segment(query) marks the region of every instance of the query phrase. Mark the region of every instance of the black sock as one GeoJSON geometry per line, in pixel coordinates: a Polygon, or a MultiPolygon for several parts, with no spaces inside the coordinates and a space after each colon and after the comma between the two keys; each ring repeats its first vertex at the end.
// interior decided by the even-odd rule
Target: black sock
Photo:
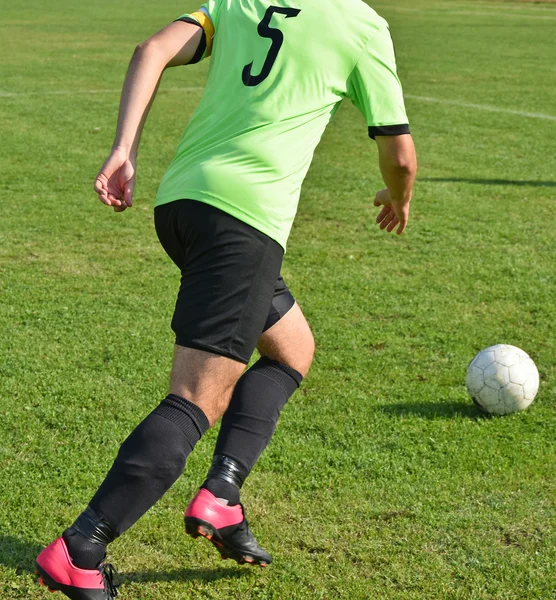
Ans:
{"type": "Polygon", "coordinates": [[[73,564],[80,569],[92,570],[98,567],[106,555],[106,547],[98,545],[85,538],[75,531],[69,529],[64,532],[62,536],[64,540],[73,564]]]}
{"type": "Polygon", "coordinates": [[[101,518],[89,507],[79,517],[70,528],[65,531],[62,536],[65,542],[70,556],[74,565],[80,568],[91,570],[98,567],[101,562],[105,558],[107,545],[115,539],[116,535],[111,525],[101,518]]]}
{"type": "Polygon", "coordinates": [[[220,478],[211,478],[208,475],[207,478],[201,487],[205,488],[213,494],[217,498],[224,501],[228,506],[234,506],[240,503],[240,491],[238,487],[220,478]]]}
{"type": "Polygon", "coordinates": [[[187,400],[170,394],[130,435],[122,445],[112,467],[89,505],[90,513],[85,511],[65,534],[74,549],[76,558],[70,553],[73,561],[78,560],[79,548],[94,543],[105,549],[107,544],[129,528],[164,495],[183,472],[186,460],[197,442],[209,427],[209,422],[201,409],[187,400]],[[98,523],[94,523],[94,536],[90,533],[91,527],[87,520],[96,518],[107,526],[100,537],[98,523]],[[69,535],[77,530],[81,535],[69,535]]]}
{"type": "Polygon", "coordinates": [[[262,453],[269,443],[276,428],[281,410],[302,382],[303,378],[301,374],[284,364],[263,357],[242,376],[236,385],[229,407],[224,415],[216,445],[213,464],[202,487],[206,488],[217,497],[226,499],[230,505],[239,504],[239,489],[262,453]]]}
{"type": "Polygon", "coordinates": [[[239,504],[240,500],[240,490],[249,472],[240,466],[236,461],[225,455],[215,454],[212,465],[207,475],[207,478],[201,487],[206,489],[211,492],[214,496],[231,506],[239,504]]]}

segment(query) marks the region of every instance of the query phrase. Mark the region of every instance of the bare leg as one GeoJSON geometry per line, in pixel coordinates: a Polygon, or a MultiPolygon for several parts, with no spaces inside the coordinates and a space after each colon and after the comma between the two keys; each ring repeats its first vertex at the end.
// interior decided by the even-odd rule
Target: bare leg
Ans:
{"type": "Polygon", "coordinates": [[[246,366],[242,363],[225,357],[194,349],[179,346],[175,346],[174,357],[170,381],[170,393],[188,400],[199,407],[205,414],[211,426],[222,416],[228,406],[234,387],[246,366]]]}
{"type": "Polygon", "coordinates": [[[299,305],[295,303],[291,310],[271,328],[264,332],[259,341],[257,348],[261,355],[286,365],[298,371],[303,377],[307,375],[313,359],[315,348],[313,335],[299,305]]]}

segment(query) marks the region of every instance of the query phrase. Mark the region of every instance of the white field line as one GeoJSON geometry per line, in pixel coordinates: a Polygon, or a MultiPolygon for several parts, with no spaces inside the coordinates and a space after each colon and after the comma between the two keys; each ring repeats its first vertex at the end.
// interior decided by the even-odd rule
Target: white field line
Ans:
{"type": "Polygon", "coordinates": [[[547,20],[551,21],[556,20],[556,14],[554,9],[545,9],[541,8],[537,10],[544,10],[553,14],[538,14],[511,12],[505,12],[506,6],[498,12],[491,11],[493,7],[489,7],[490,10],[485,11],[479,10],[454,9],[428,8],[416,8],[396,6],[383,6],[373,5],[373,8],[379,11],[388,11],[392,12],[425,14],[439,17],[444,16],[465,16],[488,17],[517,18],[530,19],[547,20]]]}
{"type": "MultiPolygon", "coordinates": [[[[405,94],[406,98],[419,101],[449,105],[479,110],[509,114],[525,117],[534,118],[552,121],[556,121],[556,116],[540,113],[535,113],[504,108],[488,105],[484,105],[436,98],[409,94],[405,94]]],[[[10,92],[0,91],[0,97],[13,98],[21,97],[44,96],[64,96],[83,95],[106,94],[119,94],[121,91],[121,89],[87,90],[55,90],[38,92],[10,92]]],[[[205,89],[202,87],[185,87],[183,88],[162,88],[159,92],[176,93],[201,93],[205,89]]]]}
{"type": "MultiPolygon", "coordinates": [[[[0,91],[0,97],[10,98],[40,96],[65,96],[84,95],[107,94],[121,94],[121,88],[117,89],[76,90],[54,90],[27,92],[14,92],[0,91]]],[[[190,93],[201,92],[205,89],[202,87],[186,87],[184,88],[160,88],[159,93],[169,92],[174,93],[190,93]]]]}
{"type": "Polygon", "coordinates": [[[411,99],[419,101],[449,105],[485,111],[509,114],[525,117],[552,121],[556,121],[556,116],[542,113],[536,113],[503,108],[494,106],[462,102],[460,101],[448,100],[431,97],[413,95],[409,94],[405,94],[405,97],[411,99]]]}

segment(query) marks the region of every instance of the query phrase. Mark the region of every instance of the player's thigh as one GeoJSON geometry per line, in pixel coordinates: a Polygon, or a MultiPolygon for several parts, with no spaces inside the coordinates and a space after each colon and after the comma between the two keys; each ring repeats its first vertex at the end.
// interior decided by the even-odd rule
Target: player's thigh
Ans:
{"type": "Polygon", "coordinates": [[[290,310],[273,325],[263,333],[257,345],[259,352],[271,359],[287,365],[306,376],[312,363],[315,347],[313,335],[302,310],[295,301],[290,310]]]}
{"type": "Polygon", "coordinates": [[[164,246],[181,270],[181,281],[171,326],[176,334],[176,345],[196,349],[226,357],[247,364],[265,327],[274,297],[283,257],[283,248],[275,241],[247,224],[216,208],[198,201],[183,200],[155,208],[155,217],[159,236],[164,246]]]}

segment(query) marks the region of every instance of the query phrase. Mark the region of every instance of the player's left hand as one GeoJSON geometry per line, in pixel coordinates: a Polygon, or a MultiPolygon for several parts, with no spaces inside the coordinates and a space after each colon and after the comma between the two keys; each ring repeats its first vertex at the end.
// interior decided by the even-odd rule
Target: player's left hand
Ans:
{"type": "Polygon", "coordinates": [[[135,166],[135,162],[124,149],[114,149],[104,164],[96,179],[94,188],[102,203],[113,208],[115,212],[122,212],[132,205],[133,193],[136,179],[135,166]]]}
{"type": "Polygon", "coordinates": [[[410,199],[398,201],[392,198],[388,189],[383,189],[377,193],[374,202],[374,207],[382,207],[376,219],[377,224],[379,224],[380,229],[391,233],[397,227],[397,234],[401,235],[404,231],[407,225],[409,219],[410,205],[410,199]]]}

